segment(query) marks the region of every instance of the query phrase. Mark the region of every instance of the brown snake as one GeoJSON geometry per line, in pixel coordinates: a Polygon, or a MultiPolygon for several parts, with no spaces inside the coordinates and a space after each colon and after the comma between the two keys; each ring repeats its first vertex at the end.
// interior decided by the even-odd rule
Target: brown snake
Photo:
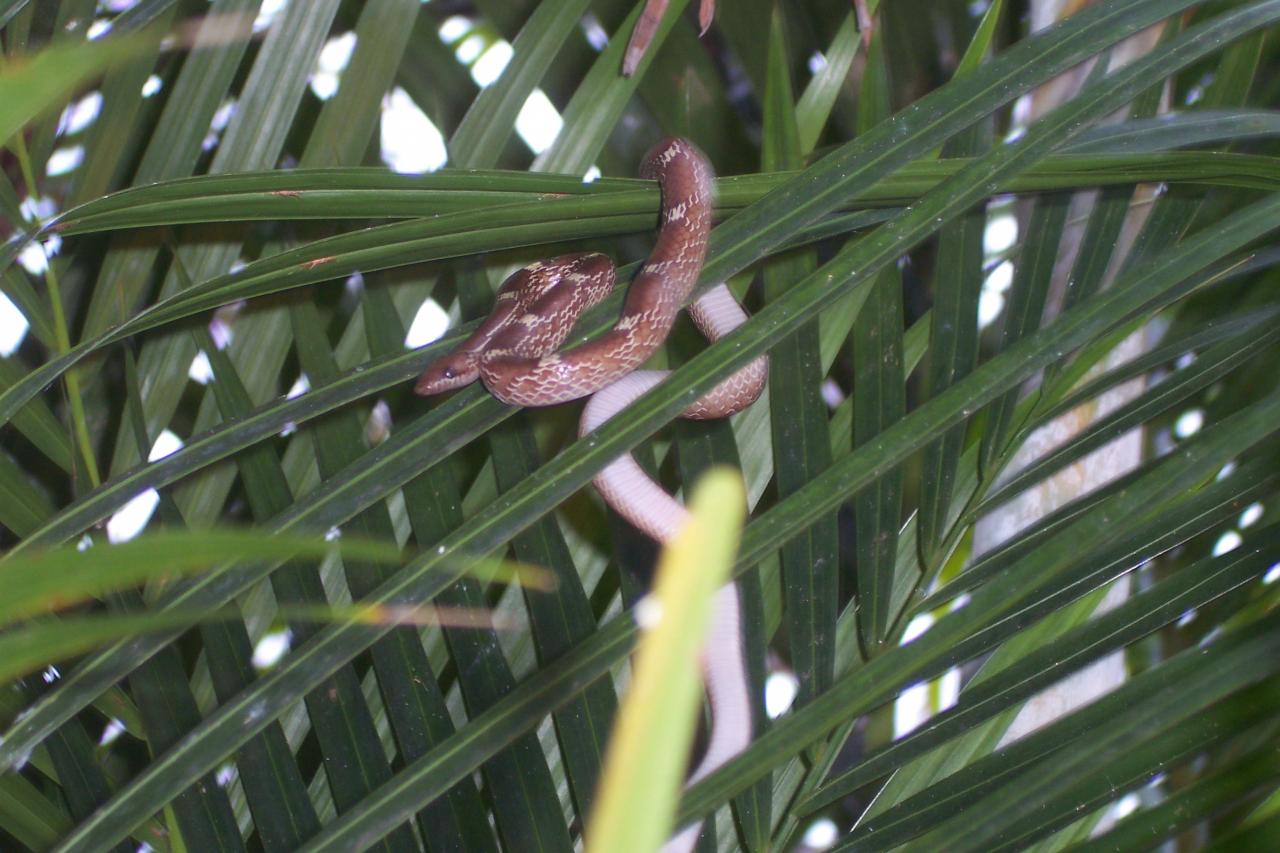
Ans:
{"type": "MultiPolygon", "coordinates": [[[[601,254],[573,254],[531,264],[508,278],[498,292],[493,312],[466,341],[427,367],[414,389],[425,396],[451,390],[481,379],[494,397],[518,407],[550,405],[592,395],[584,410],[578,434],[590,433],[668,375],[668,371],[637,370],[666,340],[677,315],[692,292],[705,258],[712,214],[713,172],[701,151],[684,139],[665,139],[652,149],[641,166],[641,176],[659,181],[662,197],[661,222],[654,249],[630,286],[617,324],[602,336],[565,351],[558,351],[582,311],[600,301],[615,285],[613,262],[601,254]]],[[[738,593],[732,582],[717,592],[709,636],[701,657],[713,721],[706,753],[690,778],[692,784],[748,746],[752,736],[751,704],[742,647],[738,593]]],[[[659,542],[667,542],[688,516],[684,507],[652,480],[627,453],[610,463],[593,481],[605,501],[623,517],[659,542]]],[[[745,408],[759,397],[767,380],[768,362],[763,355],[739,370],[683,411],[681,417],[703,419],[726,417],[745,408]]],[[[748,315],[723,283],[697,299],[688,309],[699,330],[712,342],[742,324],[748,315]]],[[[697,823],[672,838],[666,850],[691,850],[700,829],[697,823]]]]}

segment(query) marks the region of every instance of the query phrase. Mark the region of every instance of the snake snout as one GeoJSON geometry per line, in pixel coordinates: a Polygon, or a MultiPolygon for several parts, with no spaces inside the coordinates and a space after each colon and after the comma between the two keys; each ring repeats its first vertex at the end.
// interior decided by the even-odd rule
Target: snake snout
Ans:
{"type": "Polygon", "coordinates": [[[447,356],[429,365],[419,378],[414,388],[415,393],[426,396],[447,392],[464,386],[476,380],[480,374],[474,358],[454,353],[447,356]]]}

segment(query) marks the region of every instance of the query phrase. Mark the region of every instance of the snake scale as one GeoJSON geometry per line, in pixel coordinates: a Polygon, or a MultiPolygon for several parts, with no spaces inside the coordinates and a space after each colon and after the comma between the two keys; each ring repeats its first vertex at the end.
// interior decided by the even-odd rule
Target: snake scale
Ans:
{"type": "MultiPolygon", "coordinates": [[[[473,334],[451,352],[427,366],[414,389],[427,396],[455,389],[479,379],[497,399],[515,406],[546,406],[590,396],[580,422],[579,435],[593,431],[667,376],[668,371],[638,370],[666,339],[677,316],[694,289],[706,255],[713,208],[713,172],[704,155],[686,139],[664,139],[643,160],[640,176],[658,181],[663,201],[656,244],[628,291],[617,323],[601,336],[566,350],[559,350],[581,313],[604,298],[615,285],[614,265],[608,257],[594,253],[571,254],[533,263],[511,275],[497,292],[494,309],[473,334]]],[[[700,656],[713,718],[707,748],[688,783],[704,777],[751,743],[751,707],[740,628],[740,605],[736,586],[731,582],[716,594],[709,637],[700,656]]],[[[628,453],[609,463],[593,481],[606,503],[640,530],[664,544],[688,517],[684,507],[651,479],[628,453]]],[[[769,369],[763,356],[746,365],[686,408],[681,417],[703,419],[726,417],[751,405],[762,393],[769,369]]],[[[698,298],[688,309],[695,325],[713,342],[745,322],[748,315],[723,283],[698,298]]],[[[696,823],[675,836],[664,849],[671,851],[691,850],[701,829],[696,823]]]]}

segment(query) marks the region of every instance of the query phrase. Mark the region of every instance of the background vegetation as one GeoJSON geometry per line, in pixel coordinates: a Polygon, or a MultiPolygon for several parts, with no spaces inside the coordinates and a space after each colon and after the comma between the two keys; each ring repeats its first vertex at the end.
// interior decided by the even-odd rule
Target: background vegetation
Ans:
{"type": "MultiPolygon", "coordinates": [[[[4,585],[0,714],[0,847],[7,849],[568,850],[583,831],[636,630],[627,612],[645,586],[654,548],[604,509],[587,485],[595,471],[630,447],[674,489],[717,461],[742,468],[752,509],[736,560],[759,696],[769,675],[797,693],[746,753],[684,794],[682,816],[716,815],[705,849],[1028,849],[1264,848],[1280,833],[1278,531],[1280,116],[1279,1],[1104,0],[1059,11],[1021,2],[886,2],[864,42],[846,0],[723,0],[713,29],[700,40],[688,2],[674,0],[637,75],[619,77],[621,51],[641,7],[635,0],[293,0],[0,0],[1,283],[17,330],[0,364],[0,580],[4,585]],[[643,258],[655,221],[657,189],[631,177],[644,150],[663,133],[692,137],[723,176],[704,286],[727,279],[756,312],[743,330],[710,348],[681,325],[660,358],[676,372],[618,421],[575,441],[576,406],[520,413],[471,388],[438,402],[413,397],[409,380],[471,327],[463,321],[425,350],[405,347],[421,308],[473,322],[513,266],[588,246],[628,264],[643,258]],[[671,423],[688,400],[763,351],[773,359],[769,396],[730,423],[671,423]],[[387,170],[390,106],[414,103],[447,144],[450,170],[416,176],[387,170]],[[1076,680],[1033,735],[1003,741],[1029,696],[1106,659],[1112,674],[1076,680]],[[544,567],[555,586],[494,586],[468,570],[484,554],[544,567]],[[564,123],[536,156],[515,128],[528,101],[551,103],[564,123]],[[141,499],[148,533],[125,549],[122,511],[141,499]],[[893,715],[919,694],[934,717],[908,733],[893,715]],[[326,44],[355,42],[346,64],[321,57],[326,44]],[[298,541],[323,535],[347,544],[340,553],[298,541]]],[[[616,298],[583,322],[586,333],[607,326],[616,298]]]]}

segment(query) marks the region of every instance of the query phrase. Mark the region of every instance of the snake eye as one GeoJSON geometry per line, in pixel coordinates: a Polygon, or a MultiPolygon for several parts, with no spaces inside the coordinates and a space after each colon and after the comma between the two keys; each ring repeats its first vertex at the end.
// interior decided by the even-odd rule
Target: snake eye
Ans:
{"type": "Polygon", "coordinates": [[[450,380],[454,379],[457,375],[453,368],[447,366],[443,371],[443,378],[450,380]]]}

